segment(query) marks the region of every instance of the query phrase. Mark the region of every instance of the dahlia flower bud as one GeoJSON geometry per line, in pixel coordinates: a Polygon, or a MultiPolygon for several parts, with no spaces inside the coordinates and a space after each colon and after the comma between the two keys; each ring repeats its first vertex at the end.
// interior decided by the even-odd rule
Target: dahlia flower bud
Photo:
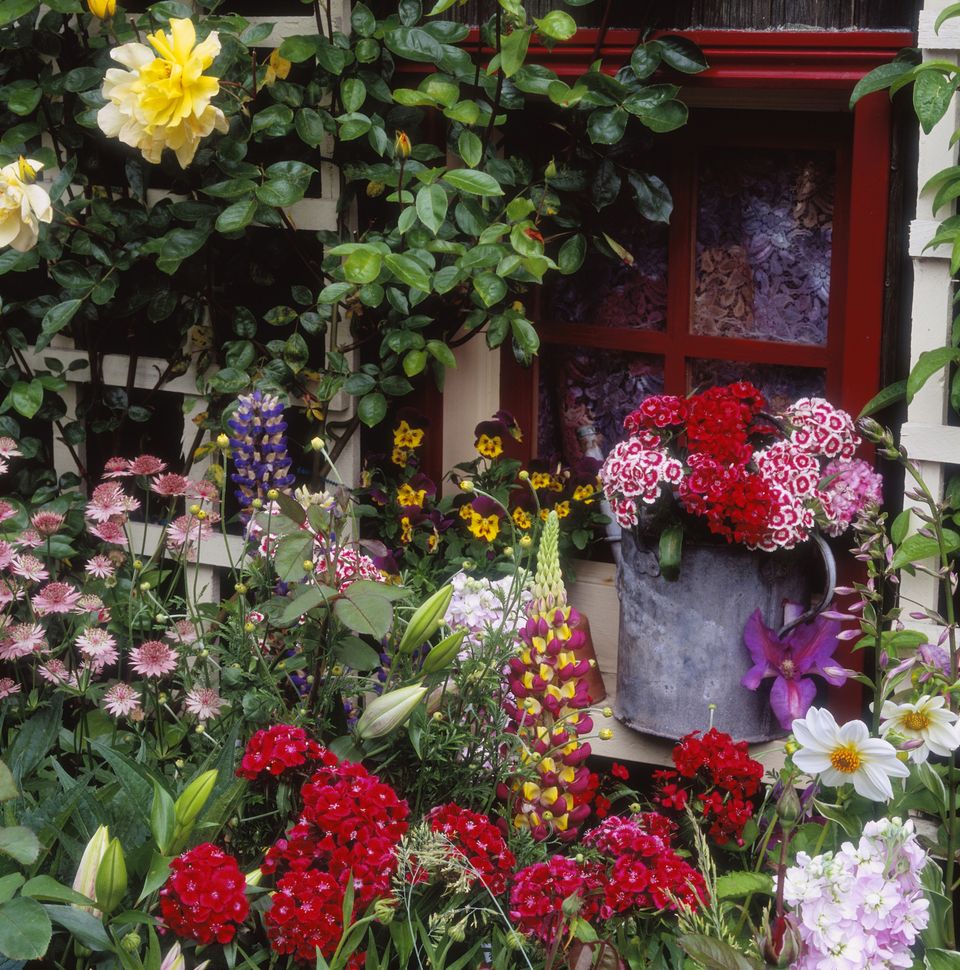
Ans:
{"type": "Polygon", "coordinates": [[[792,966],[800,956],[802,944],[800,934],[793,916],[786,915],[775,918],[767,928],[760,942],[760,949],[767,968],[786,968],[792,966]]]}
{"type": "MultiPolygon", "coordinates": [[[[72,886],[73,890],[90,899],[96,899],[96,884],[98,871],[110,842],[109,830],[107,826],[101,825],[88,842],[82,855],[72,886]]],[[[76,904],[70,904],[99,918],[101,911],[91,906],[80,906],[76,904]]]]}
{"type": "Polygon", "coordinates": [[[453,587],[449,582],[423,602],[414,613],[409,622],[398,647],[399,653],[411,653],[425,643],[438,629],[449,607],[453,593],[453,587]]]}
{"type": "Polygon", "coordinates": [[[367,705],[357,724],[357,732],[360,738],[367,740],[381,737],[402,726],[427,694],[427,688],[418,684],[397,689],[377,697],[367,705]]]}
{"type": "Polygon", "coordinates": [[[803,809],[796,791],[795,786],[791,783],[787,783],[776,804],[776,810],[782,827],[785,833],[792,831],[802,814],[803,809]]]}

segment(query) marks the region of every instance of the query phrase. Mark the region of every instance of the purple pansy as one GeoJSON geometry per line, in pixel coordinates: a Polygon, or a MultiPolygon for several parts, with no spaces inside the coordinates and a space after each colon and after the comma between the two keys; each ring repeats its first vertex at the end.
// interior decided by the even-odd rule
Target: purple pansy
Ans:
{"type": "MultiPolygon", "coordinates": [[[[833,662],[833,655],[839,644],[840,622],[820,616],[791,630],[781,639],[774,630],[766,626],[759,608],[751,615],[744,629],[744,642],[755,664],[740,682],[745,687],[755,691],[766,677],[775,678],[770,697],[771,706],[784,730],[790,730],[793,720],[804,716],[815,698],[817,687],[808,675],[818,675],[834,686],[841,686],[847,679],[850,672],[833,662]]],[[[784,619],[787,623],[801,615],[803,609],[799,604],[787,603],[784,609],[784,619]]]]}

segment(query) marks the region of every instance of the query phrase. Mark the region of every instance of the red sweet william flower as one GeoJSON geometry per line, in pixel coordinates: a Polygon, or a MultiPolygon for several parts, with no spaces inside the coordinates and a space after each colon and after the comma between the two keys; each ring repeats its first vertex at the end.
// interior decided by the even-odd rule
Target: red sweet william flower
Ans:
{"type": "Polygon", "coordinates": [[[172,874],[160,892],[160,904],[163,917],[170,929],[180,937],[193,939],[202,944],[214,942],[225,944],[233,939],[237,927],[248,915],[249,907],[245,894],[245,879],[234,857],[210,843],[204,843],[182,854],[170,863],[172,874]]]}
{"type": "Polygon", "coordinates": [[[580,917],[589,920],[597,911],[594,893],[598,872],[597,867],[560,856],[553,856],[548,861],[529,865],[516,874],[510,896],[510,917],[519,931],[548,945],[565,931],[566,917],[563,911],[564,900],[576,894],[582,901],[580,917]]]}
{"type": "Polygon", "coordinates": [[[494,897],[503,894],[516,861],[514,855],[509,849],[500,831],[486,816],[461,807],[453,803],[433,808],[426,817],[432,831],[443,834],[450,841],[450,851],[460,856],[471,874],[471,885],[479,881],[494,897]]]}
{"type": "MultiPolygon", "coordinates": [[[[278,881],[276,891],[272,897],[271,906],[265,915],[265,924],[272,949],[280,955],[292,955],[295,959],[315,966],[317,948],[324,957],[330,957],[336,949],[343,932],[343,891],[334,877],[317,869],[299,873],[290,872],[278,881]]],[[[363,956],[354,956],[348,964],[348,970],[363,967],[363,956]]]]}
{"type": "Polygon", "coordinates": [[[611,767],[611,774],[617,778],[625,781],[629,779],[629,771],[627,767],[617,762],[614,762],[611,767]]]}
{"type": "Polygon", "coordinates": [[[309,738],[302,728],[281,724],[256,732],[249,741],[236,774],[252,781],[265,774],[278,776],[289,770],[321,758],[325,749],[317,742],[309,738]]]}

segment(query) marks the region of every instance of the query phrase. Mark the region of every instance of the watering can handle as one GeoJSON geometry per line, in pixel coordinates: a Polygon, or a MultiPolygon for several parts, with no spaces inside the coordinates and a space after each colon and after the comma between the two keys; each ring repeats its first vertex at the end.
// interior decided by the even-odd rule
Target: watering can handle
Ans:
{"type": "Polygon", "coordinates": [[[832,551],[823,536],[818,532],[813,532],[812,538],[821,556],[825,568],[826,582],[824,592],[819,602],[810,609],[781,627],[777,633],[778,639],[782,639],[789,632],[804,623],[808,623],[814,619],[829,606],[832,601],[837,580],[836,563],[832,551]]]}

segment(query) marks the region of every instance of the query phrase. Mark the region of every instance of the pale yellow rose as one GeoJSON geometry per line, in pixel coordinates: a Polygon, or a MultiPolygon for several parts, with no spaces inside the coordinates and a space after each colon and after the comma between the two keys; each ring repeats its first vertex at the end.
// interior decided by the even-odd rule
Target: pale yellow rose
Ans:
{"type": "Polygon", "coordinates": [[[101,93],[110,102],[98,112],[98,124],[104,133],[140,150],[146,160],[158,164],[165,148],[175,151],[180,166],[185,169],[192,161],[202,139],[216,130],[226,133],[228,124],[222,111],[210,103],[219,91],[219,79],[204,74],[220,51],[220,42],[216,31],[197,44],[194,24],[188,19],[172,19],[169,34],[159,31],[146,37],[153,49],[139,43],[125,44],[113,50],[111,56],[128,70],[110,68],[106,74],[101,93]]]}
{"type": "Polygon", "coordinates": [[[272,85],[277,79],[284,80],[288,77],[292,67],[292,62],[281,56],[278,49],[274,49],[270,55],[268,61],[263,83],[265,87],[272,85]]]}
{"type": "Polygon", "coordinates": [[[21,157],[19,161],[0,168],[0,248],[8,246],[19,252],[25,252],[37,245],[40,223],[50,223],[54,217],[49,194],[35,182],[37,174],[43,167],[41,162],[21,157]]]}

